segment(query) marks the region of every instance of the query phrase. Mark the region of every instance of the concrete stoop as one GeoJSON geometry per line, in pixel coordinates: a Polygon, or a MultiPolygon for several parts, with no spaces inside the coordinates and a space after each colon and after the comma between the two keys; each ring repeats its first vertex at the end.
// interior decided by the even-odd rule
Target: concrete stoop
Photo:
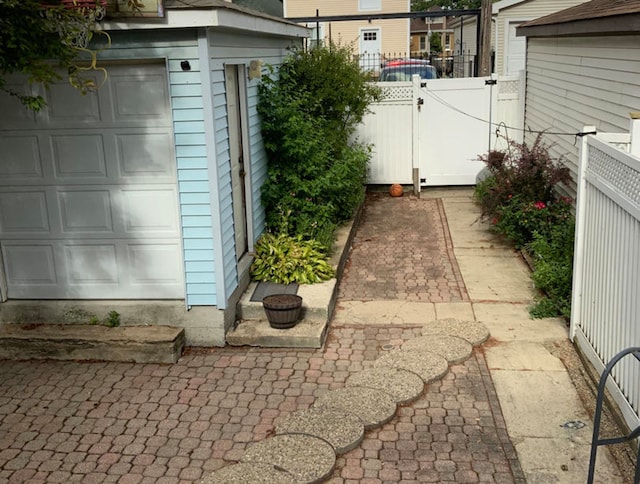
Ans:
{"type": "Polygon", "coordinates": [[[65,324],[5,324],[0,326],[0,359],[16,359],[21,360],[40,359],[130,362],[141,363],[176,363],[182,354],[185,344],[185,333],[183,328],[159,325],[111,327],[99,325],[65,324]]]}
{"type": "Polygon", "coordinates": [[[337,230],[333,253],[330,262],[336,271],[336,278],[318,284],[300,285],[297,294],[303,298],[301,320],[291,329],[272,329],[268,322],[261,302],[251,301],[258,282],[252,282],[242,296],[237,306],[237,323],[226,335],[227,344],[233,346],[248,346],[286,348],[321,348],[325,340],[329,323],[335,308],[338,284],[344,270],[353,238],[361,215],[362,206],[352,221],[337,230]]]}
{"type": "Polygon", "coordinates": [[[251,297],[258,283],[252,282],[238,304],[238,325],[226,335],[227,344],[234,346],[245,346],[299,348],[321,348],[325,341],[329,320],[334,310],[337,287],[337,279],[332,279],[323,283],[310,285],[301,285],[297,292],[303,299],[302,313],[301,320],[291,329],[274,329],[269,325],[261,302],[251,301],[251,297]]]}

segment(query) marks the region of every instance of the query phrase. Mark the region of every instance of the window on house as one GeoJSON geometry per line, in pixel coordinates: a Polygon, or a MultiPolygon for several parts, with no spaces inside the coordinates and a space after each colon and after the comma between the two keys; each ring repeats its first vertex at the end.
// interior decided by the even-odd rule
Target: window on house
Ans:
{"type": "Polygon", "coordinates": [[[445,34],[445,47],[444,45],[445,50],[451,50],[451,34],[445,34]]]}
{"type": "Polygon", "coordinates": [[[359,0],[359,10],[381,10],[381,0],[359,0]]]}
{"type": "Polygon", "coordinates": [[[419,46],[419,50],[422,51],[426,50],[426,36],[420,36],[419,41],[420,39],[419,46]]]}
{"type": "Polygon", "coordinates": [[[377,32],[375,31],[367,31],[363,32],[363,40],[366,41],[373,41],[377,40],[377,32]]]}

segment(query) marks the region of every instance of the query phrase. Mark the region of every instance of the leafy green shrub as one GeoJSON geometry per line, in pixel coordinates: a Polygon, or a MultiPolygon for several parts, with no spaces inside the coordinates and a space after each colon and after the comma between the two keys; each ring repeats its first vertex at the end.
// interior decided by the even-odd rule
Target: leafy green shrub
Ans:
{"type": "Polygon", "coordinates": [[[333,234],[337,225],[351,218],[363,200],[370,149],[366,146],[349,143],[350,138],[367,110],[367,106],[380,96],[380,91],[369,83],[369,75],[361,71],[349,48],[332,45],[305,51],[296,51],[284,61],[278,72],[278,77],[264,76],[260,85],[258,111],[262,120],[262,134],[268,158],[268,177],[262,188],[262,200],[266,213],[267,230],[280,234],[283,214],[290,214],[285,231],[290,235],[316,240],[329,250],[333,242],[333,234]]]}
{"type": "Polygon", "coordinates": [[[265,233],[259,239],[255,248],[255,257],[251,267],[251,275],[254,280],[265,281],[287,284],[295,282],[303,284],[317,283],[334,277],[334,271],[327,261],[327,255],[325,249],[320,243],[310,240],[304,240],[301,236],[293,237],[283,233],[279,234],[265,233]]]}
{"type": "Polygon", "coordinates": [[[571,178],[568,168],[555,161],[549,153],[548,148],[542,141],[541,135],[539,135],[531,146],[523,143],[510,142],[508,152],[492,151],[485,155],[478,158],[486,164],[491,174],[492,181],[486,180],[475,190],[475,195],[483,210],[483,214],[489,216],[495,216],[498,208],[509,204],[511,199],[516,196],[520,202],[526,204],[530,203],[543,202],[547,204],[555,202],[558,197],[555,189],[558,184],[562,183],[566,184],[570,182],[571,178]]]}
{"type": "Polygon", "coordinates": [[[534,260],[533,283],[544,293],[529,310],[532,317],[570,316],[574,230],[575,223],[571,199],[557,195],[557,184],[570,182],[569,170],[552,159],[539,135],[532,145],[511,143],[507,152],[493,151],[479,158],[487,165],[491,175],[477,184],[473,194],[481,207],[484,216],[492,219],[492,230],[504,236],[517,248],[524,248],[530,252],[534,260]]]}
{"type": "Polygon", "coordinates": [[[542,238],[548,238],[556,226],[573,217],[570,200],[566,198],[560,198],[557,202],[547,203],[541,201],[531,202],[523,202],[521,196],[513,196],[506,204],[499,206],[496,210],[496,216],[493,230],[503,235],[519,249],[523,247],[534,239],[535,234],[542,238]]]}
{"type": "Polygon", "coordinates": [[[544,296],[538,299],[530,309],[531,315],[535,317],[547,317],[560,316],[570,318],[573,263],[574,237],[575,223],[573,217],[568,217],[557,223],[546,236],[538,233],[534,234],[533,241],[528,244],[527,248],[532,253],[534,260],[534,270],[532,277],[535,286],[544,292],[544,296]]]}

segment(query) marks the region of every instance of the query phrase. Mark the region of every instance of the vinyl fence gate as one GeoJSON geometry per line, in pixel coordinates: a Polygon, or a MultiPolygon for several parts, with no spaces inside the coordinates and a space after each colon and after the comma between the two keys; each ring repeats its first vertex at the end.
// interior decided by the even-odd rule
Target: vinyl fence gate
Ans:
{"type": "Polygon", "coordinates": [[[416,193],[421,187],[461,185],[475,185],[477,175],[484,165],[477,157],[487,153],[489,149],[504,148],[504,140],[498,142],[495,129],[500,128],[503,135],[508,134],[516,141],[522,141],[523,108],[522,103],[523,82],[520,76],[507,77],[496,80],[489,77],[422,80],[417,75],[411,82],[378,82],[385,98],[371,107],[372,112],[366,115],[355,135],[361,142],[373,144],[373,150],[369,176],[369,184],[412,184],[416,193]]]}

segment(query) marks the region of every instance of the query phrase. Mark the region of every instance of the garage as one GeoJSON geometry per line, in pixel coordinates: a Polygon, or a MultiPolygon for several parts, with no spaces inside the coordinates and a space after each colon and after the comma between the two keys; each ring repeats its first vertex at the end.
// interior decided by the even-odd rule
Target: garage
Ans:
{"type": "MultiPolygon", "coordinates": [[[[0,229],[1,264],[6,282],[8,299],[184,299],[183,271],[173,133],[165,63],[107,65],[107,79],[97,92],[81,95],[64,79],[52,86],[44,95],[48,106],[39,113],[28,112],[13,99],[3,96],[0,100],[0,229]]],[[[96,82],[102,81],[102,73],[96,73],[96,82]]]]}

